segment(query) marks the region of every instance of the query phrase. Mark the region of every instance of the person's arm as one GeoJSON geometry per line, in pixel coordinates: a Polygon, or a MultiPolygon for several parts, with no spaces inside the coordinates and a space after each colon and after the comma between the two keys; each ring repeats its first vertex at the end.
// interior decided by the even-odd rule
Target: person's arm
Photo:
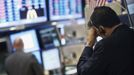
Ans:
{"type": "Polygon", "coordinates": [[[105,61],[106,57],[105,57],[104,53],[103,49],[104,50],[103,46],[102,46],[98,44],[97,44],[93,52],[93,49],[90,47],[85,47],[85,48],[81,56],[77,65],[77,67],[78,75],[90,75],[88,74],[93,75],[98,75],[103,73],[105,69],[107,64],[105,63],[108,61],[105,61]]]}
{"type": "Polygon", "coordinates": [[[102,42],[96,44],[95,48],[93,49],[94,42],[96,38],[96,34],[94,30],[92,28],[89,33],[88,39],[87,40],[88,44],[85,48],[81,56],[77,65],[77,69],[78,75],[98,75],[103,74],[104,70],[106,66],[106,62],[105,59],[107,59],[103,56],[105,56],[103,52],[104,52],[104,48],[102,44],[101,45],[102,42]]]}
{"type": "Polygon", "coordinates": [[[34,75],[44,75],[43,70],[43,69],[39,63],[38,62],[34,55],[32,55],[32,68],[34,75]]]}

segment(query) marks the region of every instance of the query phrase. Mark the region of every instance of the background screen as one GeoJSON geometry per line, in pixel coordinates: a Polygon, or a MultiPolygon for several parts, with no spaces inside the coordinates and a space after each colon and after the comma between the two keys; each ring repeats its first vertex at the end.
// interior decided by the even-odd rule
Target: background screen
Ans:
{"type": "Polygon", "coordinates": [[[46,50],[48,51],[43,51],[42,58],[43,56],[43,62],[45,70],[51,70],[55,69],[60,68],[61,65],[60,64],[59,52],[57,48],[53,48],[55,49],[46,50]]]}
{"type": "Polygon", "coordinates": [[[56,28],[53,26],[49,26],[51,27],[47,27],[43,29],[39,30],[40,35],[41,37],[43,48],[46,49],[54,48],[60,46],[60,42],[58,34],[56,28]]]}
{"type": "Polygon", "coordinates": [[[80,0],[49,0],[49,5],[50,11],[49,12],[50,20],[59,20],[66,19],[77,18],[81,18],[82,16],[82,1],[80,0]]]}
{"type": "Polygon", "coordinates": [[[33,23],[34,22],[46,21],[47,20],[46,15],[46,5],[45,1],[47,0],[0,0],[0,24],[1,22],[0,27],[4,27],[11,26],[17,24],[33,23]]]}
{"type": "Polygon", "coordinates": [[[35,55],[36,58],[39,64],[42,64],[41,56],[40,51],[32,51],[34,52],[30,52],[34,55],[35,55]]]}
{"type": "MultiPolygon", "coordinates": [[[[12,33],[10,37],[11,41],[11,42],[13,46],[13,43],[15,39],[15,38],[19,37],[22,38],[22,39],[24,43],[24,52],[30,52],[35,51],[40,49],[39,46],[36,34],[35,30],[28,30],[30,31],[25,31],[13,34],[12,33]]],[[[15,50],[15,49],[14,48],[14,50],[15,50]]]]}
{"type": "Polygon", "coordinates": [[[133,26],[134,23],[134,0],[126,0],[128,9],[132,23],[133,27],[134,25],[133,26]]]}

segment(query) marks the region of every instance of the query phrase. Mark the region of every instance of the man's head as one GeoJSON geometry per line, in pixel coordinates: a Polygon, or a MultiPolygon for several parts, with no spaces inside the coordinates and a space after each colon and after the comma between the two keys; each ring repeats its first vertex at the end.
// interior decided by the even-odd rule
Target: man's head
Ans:
{"type": "Polygon", "coordinates": [[[20,38],[16,38],[14,42],[13,47],[17,50],[23,50],[24,46],[23,40],[20,38]]]}
{"type": "Polygon", "coordinates": [[[99,32],[100,33],[105,33],[106,32],[105,29],[109,29],[109,30],[118,25],[119,23],[120,25],[120,20],[118,16],[115,12],[114,10],[109,7],[103,6],[99,7],[96,7],[93,12],[90,18],[89,24],[87,25],[91,26],[91,25],[95,27],[99,32]]]}

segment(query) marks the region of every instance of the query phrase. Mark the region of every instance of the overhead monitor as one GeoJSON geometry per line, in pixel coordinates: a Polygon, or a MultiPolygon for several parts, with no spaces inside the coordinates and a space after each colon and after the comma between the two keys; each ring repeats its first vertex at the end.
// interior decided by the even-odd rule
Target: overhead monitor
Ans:
{"type": "Polygon", "coordinates": [[[42,55],[43,59],[44,69],[47,70],[53,70],[61,67],[60,57],[59,56],[59,52],[57,48],[53,48],[55,49],[46,50],[48,51],[43,51],[42,55]]]}
{"type": "MultiPolygon", "coordinates": [[[[35,30],[30,30],[26,31],[23,31],[18,33],[12,34],[10,35],[10,39],[13,47],[14,40],[19,37],[23,40],[24,44],[24,52],[32,52],[33,51],[40,50],[39,46],[38,41],[35,30]]],[[[14,49],[13,49],[14,51],[16,50],[14,49]]]]}
{"type": "Polygon", "coordinates": [[[42,44],[44,49],[49,49],[57,47],[61,46],[60,45],[60,43],[59,36],[55,27],[56,26],[48,26],[50,27],[45,27],[39,30],[39,33],[41,38],[42,44]]]}
{"type": "Polygon", "coordinates": [[[7,27],[19,25],[25,25],[23,24],[33,23],[45,21],[47,20],[46,7],[46,0],[0,0],[0,28],[5,27],[7,27]]]}
{"type": "Polygon", "coordinates": [[[42,64],[41,55],[40,51],[34,51],[32,52],[31,52],[36,58],[39,64],[42,64]]]}
{"type": "Polygon", "coordinates": [[[49,2],[49,12],[50,20],[62,20],[67,19],[78,18],[82,18],[82,0],[48,0],[49,2]]]}
{"type": "Polygon", "coordinates": [[[126,0],[126,5],[128,9],[128,11],[130,18],[131,25],[134,26],[134,0],[126,0]]]}

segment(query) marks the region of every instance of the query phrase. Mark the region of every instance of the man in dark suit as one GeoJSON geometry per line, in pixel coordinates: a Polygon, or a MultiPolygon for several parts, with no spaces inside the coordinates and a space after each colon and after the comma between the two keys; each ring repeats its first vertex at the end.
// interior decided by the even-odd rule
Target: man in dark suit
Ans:
{"type": "Polygon", "coordinates": [[[43,73],[43,69],[41,67],[38,63],[36,59],[32,54],[24,53],[23,51],[24,43],[23,45],[23,40],[19,38],[18,38],[16,39],[15,39],[14,43],[14,47],[16,50],[16,52],[11,55],[6,59],[5,63],[5,67],[8,74],[9,75],[45,75],[43,73]]]}
{"type": "Polygon", "coordinates": [[[87,44],[81,56],[77,65],[77,67],[78,75],[134,75],[134,31],[128,27],[128,26],[121,23],[116,13],[110,8],[105,6],[100,6],[102,7],[96,7],[94,11],[91,16],[88,26],[90,27],[89,32],[87,39],[87,44]],[[99,36],[103,37],[103,39],[97,43],[95,45],[95,41],[97,36],[99,36]]]}

